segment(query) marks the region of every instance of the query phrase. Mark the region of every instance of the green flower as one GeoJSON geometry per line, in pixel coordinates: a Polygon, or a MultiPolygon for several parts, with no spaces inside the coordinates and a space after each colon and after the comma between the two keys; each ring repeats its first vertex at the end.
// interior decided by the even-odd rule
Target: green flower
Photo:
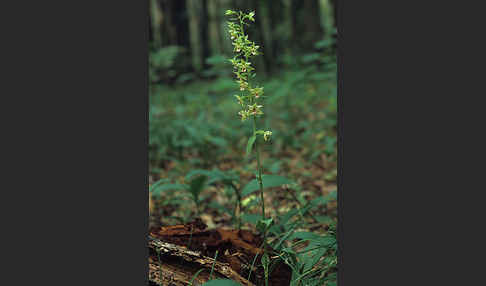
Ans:
{"type": "Polygon", "coordinates": [[[267,141],[268,141],[268,140],[272,134],[272,132],[270,131],[265,131],[263,135],[264,136],[264,140],[267,141]]]}

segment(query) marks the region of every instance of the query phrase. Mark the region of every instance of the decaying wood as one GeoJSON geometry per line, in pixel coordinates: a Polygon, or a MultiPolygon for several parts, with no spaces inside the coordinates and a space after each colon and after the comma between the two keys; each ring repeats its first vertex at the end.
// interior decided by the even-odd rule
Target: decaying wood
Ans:
{"type": "MultiPolygon", "coordinates": [[[[243,285],[252,285],[264,280],[264,271],[260,262],[263,252],[261,248],[263,242],[261,237],[247,230],[239,230],[219,228],[210,230],[199,218],[194,221],[184,224],[160,227],[151,229],[149,236],[149,247],[153,255],[160,253],[164,256],[162,263],[172,263],[169,258],[179,258],[178,262],[183,261],[192,265],[192,273],[196,273],[201,267],[211,268],[216,252],[218,252],[214,270],[225,277],[236,281],[243,285]],[[251,274],[250,282],[242,277],[247,277],[251,274]],[[257,262],[252,265],[253,261],[257,262]]],[[[269,276],[269,286],[285,286],[290,284],[291,276],[291,271],[290,267],[277,259],[269,276]]],[[[187,271],[180,268],[180,272],[187,271]]]]}
{"type": "MultiPolygon", "coordinates": [[[[254,284],[242,277],[232,269],[228,263],[223,263],[203,255],[198,251],[192,251],[180,246],[162,241],[154,237],[149,235],[148,240],[148,246],[156,256],[160,255],[162,263],[151,262],[149,272],[149,281],[158,285],[170,285],[171,282],[174,285],[188,285],[194,274],[202,267],[209,269],[209,271],[214,263],[213,278],[226,278],[234,280],[242,285],[254,286],[254,284]],[[188,267],[189,263],[198,267],[188,267]],[[178,258],[181,263],[177,263],[178,258]],[[171,261],[176,263],[166,262],[171,261]]],[[[204,274],[202,272],[197,279],[197,283],[203,283],[208,280],[208,272],[204,274]]]]}
{"type": "MultiPolygon", "coordinates": [[[[150,285],[158,285],[185,286],[190,285],[190,281],[194,278],[192,286],[199,286],[210,280],[210,269],[202,267],[204,270],[195,277],[194,267],[183,263],[179,260],[174,260],[170,261],[164,260],[157,262],[153,259],[150,259],[149,268],[149,277],[150,285]]],[[[217,272],[213,272],[212,279],[227,278],[217,272]]]]}

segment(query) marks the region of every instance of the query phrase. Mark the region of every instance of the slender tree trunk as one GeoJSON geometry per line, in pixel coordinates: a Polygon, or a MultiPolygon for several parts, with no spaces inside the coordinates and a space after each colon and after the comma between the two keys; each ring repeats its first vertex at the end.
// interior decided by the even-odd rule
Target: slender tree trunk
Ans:
{"type": "Polygon", "coordinates": [[[221,17],[222,13],[223,13],[219,7],[219,0],[207,0],[207,4],[208,18],[209,20],[208,25],[208,29],[210,52],[211,56],[212,55],[222,54],[222,36],[220,32],[220,25],[221,17]]]}
{"type": "Polygon", "coordinates": [[[162,41],[162,46],[177,45],[177,34],[176,25],[174,25],[174,13],[175,15],[174,6],[175,1],[169,0],[162,0],[158,3],[160,4],[162,20],[162,26],[161,31],[162,29],[161,37],[162,41]]]}
{"type": "Polygon", "coordinates": [[[313,50],[313,44],[317,41],[321,40],[324,35],[323,30],[321,26],[320,14],[320,6],[318,0],[305,0],[304,3],[304,14],[301,14],[302,19],[304,19],[305,26],[303,28],[303,37],[302,41],[307,44],[304,47],[308,50],[313,50]]]}
{"type": "Polygon", "coordinates": [[[307,0],[303,1],[299,0],[292,0],[291,6],[292,16],[292,41],[294,45],[294,52],[296,48],[305,52],[312,51],[315,42],[322,39],[324,35],[320,20],[320,12],[318,0],[307,0]]]}
{"type": "Polygon", "coordinates": [[[220,11],[217,13],[220,13],[220,19],[219,26],[220,32],[222,36],[222,40],[221,45],[222,49],[222,53],[226,55],[227,56],[231,55],[233,47],[232,46],[230,38],[228,35],[228,33],[226,21],[226,17],[224,16],[224,12],[229,9],[234,9],[234,1],[232,0],[220,0],[219,3],[220,11]]]}
{"type": "MultiPolygon", "coordinates": [[[[271,24],[270,20],[271,16],[270,10],[272,9],[271,5],[272,1],[266,1],[256,0],[256,8],[259,14],[258,25],[261,36],[262,42],[264,44],[263,48],[264,56],[263,58],[265,66],[265,72],[270,73],[274,61],[272,35],[272,31],[271,24]]],[[[273,2],[278,2],[277,0],[273,2]]]]}
{"type": "Polygon", "coordinates": [[[203,65],[203,54],[202,35],[201,30],[202,20],[201,18],[203,6],[201,5],[203,4],[201,0],[186,0],[186,4],[188,13],[189,27],[189,35],[193,68],[198,72],[202,71],[203,65]]]}
{"type": "Polygon", "coordinates": [[[267,1],[267,6],[270,24],[270,30],[272,37],[271,41],[272,43],[272,51],[271,53],[272,57],[271,62],[273,70],[277,67],[277,63],[278,55],[284,54],[283,53],[288,46],[288,44],[285,40],[289,38],[290,32],[290,26],[289,28],[290,19],[286,13],[285,6],[287,1],[283,0],[278,1],[267,1]]]}
{"type": "Polygon", "coordinates": [[[162,44],[161,37],[162,14],[162,13],[159,6],[157,2],[157,0],[150,0],[150,27],[152,39],[154,44],[154,48],[156,49],[160,48],[162,44]]]}
{"type": "Polygon", "coordinates": [[[289,6],[290,14],[290,18],[291,38],[290,36],[291,41],[291,45],[293,52],[295,52],[299,45],[298,39],[299,35],[298,14],[300,0],[291,0],[291,2],[289,6]]]}

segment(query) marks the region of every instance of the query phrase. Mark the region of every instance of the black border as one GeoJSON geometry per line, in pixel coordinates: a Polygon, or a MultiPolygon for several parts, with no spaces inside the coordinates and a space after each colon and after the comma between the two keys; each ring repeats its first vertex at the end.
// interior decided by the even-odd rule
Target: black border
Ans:
{"type": "MultiPolygon", "coordinates": [[[[6,247],[1,256],[11,265],[0,279],[12,279],[2,285],[32,284],[67,285],[146,285],[148,269],[146,239],[148,221],[147,156],[147,123],[148,1],[90,1],[64,2],[54,4],[45,2],[23,4],[3,10],[9,17],[8,33],[3,34],[4,60],[1,65],[7,72],[0,86],[5,114],[2,142],[7,144],[2,161],[6,166],[2,179],[3,210],[12,207],[2,226],[6,247]]],[[[464,97],[467,93],[481,99],[480,87],[471,87],[471,71],[453,61],[457,54],[463,63],[477,62],[470,50],[464,50],[469,40],[478,37],[469,33],[471,21],[455,20],[464,4],[450,8],[443,2],[439,8],[421,1],[414,5],[410,3],[355,1],[345,9],[343,0],[337,0],[338,6],[338,218],[339,262],[338,285],[443,285],[439,280],[458,285],[470,285],[471,263],[462,253],[476,253],[466,233],[481,226],[466,227],[478,214],[470,212],[475,198],[463,193],[468,190],[479,193],[481,183],[470,182],[474,172],[463,171],[470,165],[455,158],[478,157],[470,146],[461,145],[462,137],[480,133],[462,118],[471,118],[471,100],[464,97]],[[348,23],[346,51],[346,97],[344,97],[344,23],[348,23]],[[344,120],[346,124],[346,202],[344,202],[344,120]],[[455,37],[463,33],[469,38],[458,41],[455,37]],[[449,95],[455,96],[452,102],[444,100],[449,95]],[[348,112],[344,119],[344,104],[348,112]],[[431,43],[440,38],[440,44],[431,43]]],[[[463,17],[473,19],[469,11],[463,17]]]]}
{"type": "Polygon", "coordinates": [[[60,2],[8,3],[14,6],[3,9],[9,29],[2,39],[4,47],[2,65],[6,72],[2,85],[2,106],[9,111],[4,120],[11,128],[12,133],[2,133],[3,142],[13,142],[5,149],[10,156],[2,156],[2,161],[9,166],[1,181],[11,184],[2,187],[2,210],[11,207],[2,217],[8,219],[2,229],[5,246],[2,256],[8,266],[2,272],[1,285],[148,285],[147,239],[148,221],[148,112],[148,1],[94,1],[60,2]]]}

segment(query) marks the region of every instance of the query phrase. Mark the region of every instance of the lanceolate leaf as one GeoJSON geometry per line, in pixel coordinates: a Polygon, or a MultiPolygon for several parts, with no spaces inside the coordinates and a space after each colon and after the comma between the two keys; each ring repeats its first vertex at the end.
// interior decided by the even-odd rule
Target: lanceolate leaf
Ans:
{"type": "Polygon", "coordinates": [[[151,192],[153,191],[161,185],[166,184],[164,183],[168,183],[171,181],[168,179],[162,179],[156,182],[151,186],[149,187],[149,191],[151,192]]]}
{"type": "Polygon", "coordinates": [[[253,135],[249,138],[246,150],[246,155],[249,156],[247,155],[251,154],[252,148],[254,143],[256,139],[256,135],[253,135]]]}
{"type": "MultiPolygon", "coordinates": [[[[289,184],[293,182],[292,181],[282,176],[274,175],[262,175],[263,188],[277,187],[285,184],[289,184]]],[[[258,190],[259,190],[259,185],[257,180],[255,179],[254,179],[248,183],[243,189],[242,192],[242,196],[245,196],[250,194],[258,190]]]]}
{"type": "Polygon", "coordinates": [[[205,183],[207,179],[207,176],[202,175],[192,180],[190,184],[190,191],[196,201],[198,200],[200,192],[204,189],[205,183]]]}
{"type": "Polygon", "coordinates": [[[179,184],[161,184],[163,185],[159,185],[151,190],[151,191],[153,194],[158,195],[163,192],[167,191],[171,190],[169,191],[187,190],[188,188],[188,186],[187,185],[179,184]]]}

